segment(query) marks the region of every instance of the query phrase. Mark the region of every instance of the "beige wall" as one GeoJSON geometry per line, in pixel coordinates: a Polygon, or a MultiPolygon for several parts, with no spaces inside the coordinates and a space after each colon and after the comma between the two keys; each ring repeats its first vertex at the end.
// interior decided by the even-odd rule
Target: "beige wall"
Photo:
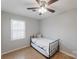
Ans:
{"type": "Polygon", "coordinates": [[[48,37],[54,39],[62,39],[60,40],[61,42],[60,41],[61,46],[61,50],[73,55],[76,56],[77,50],[77,13],[76,9],[75,9],[68,11],[61,14],[57,15],[54,17],[50,17],[47,19],[42,20],[41,25],[41,33],[46,37],[48,37]]]}
{"type": "Polygon", "coordinates": [[[1,15],[1,38],[2,36],[1,41],[1,47],[2,53],[5,53],[9,51],[13,50],[17,48],[20,48],[25,46],[28,47],[29,45],[30,40],[29,39],[30,34],[31,35],[39,32],[39,21],[37,20],[26,17],[15,15],[10,13],[4,12],[2,10],[1,15]],[[25,21],[26,25],[26,38],[24,39],[15,40],[11,40],[11,29],[10,31],[11,27],[11,24],[10,23],[11,19],[20,20],[25,21]]]}

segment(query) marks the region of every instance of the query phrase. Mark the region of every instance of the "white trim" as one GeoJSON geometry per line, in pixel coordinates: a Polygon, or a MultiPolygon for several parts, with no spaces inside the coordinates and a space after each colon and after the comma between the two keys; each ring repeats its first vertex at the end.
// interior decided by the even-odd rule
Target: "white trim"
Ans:
{"type": "Polygon", "coordinates": [[[24,48],[28,47],[26,46],[18,48],[5,52],[0,54],[2,55],[7,54],[13,52],[17,50],[19,50],[23,48],[24,48]]]}
{"type": "Polygon", "coordinates": [[[74,58],[78,58],[77,57],[71,54],[64,51],[60,50],[60,52],[65,54],[74,58]]]}

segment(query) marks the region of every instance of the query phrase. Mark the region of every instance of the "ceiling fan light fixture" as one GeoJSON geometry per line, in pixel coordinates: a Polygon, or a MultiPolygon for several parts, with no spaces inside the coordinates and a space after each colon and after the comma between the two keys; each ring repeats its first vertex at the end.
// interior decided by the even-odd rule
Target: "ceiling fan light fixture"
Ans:
{"type": "Polygon", "coordinates": [[[39,7],[34,7],[28,8],[26,9],[31,10],[39,12],[39,15],[43,15],[42,14],[47,12],[48,11],[52,13],[56,12],[55,11],[55,10],[48,8],[48,6],[57,1],[59,0],[36,0],[36,1],[39,5],[39,7]]]}
{"type": "Polygon", "coordinates": [[[38,9],[38,12],[43,14],[43,13],[47,12],[47,9],[44,7],[40,7],[42,8],[38,9]]]}

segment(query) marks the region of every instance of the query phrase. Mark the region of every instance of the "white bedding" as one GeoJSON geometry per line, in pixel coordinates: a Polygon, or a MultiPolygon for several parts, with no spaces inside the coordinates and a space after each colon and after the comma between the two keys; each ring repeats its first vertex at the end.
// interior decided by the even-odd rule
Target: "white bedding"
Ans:
{"type": "Polygon", "coordinates": [[[49,43],[51,43],[55,41],[56,40],[52,40],[44,38],[32,38],[32,42],[41,47],[47,52],[48,55],[49,53],[49,43]]]}
{"type": "Polygon", "coordinates": [[[44,38],[32,38],[32,42],[36,43],[36,44],[45,46],[49,46],[49,43],[51,43],[55,41],[56,40],[52,40],[44,38]]]}

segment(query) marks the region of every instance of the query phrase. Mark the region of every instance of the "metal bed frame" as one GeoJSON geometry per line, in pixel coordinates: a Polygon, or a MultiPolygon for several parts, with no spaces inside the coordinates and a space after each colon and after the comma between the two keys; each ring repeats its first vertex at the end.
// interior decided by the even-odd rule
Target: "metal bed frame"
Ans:
{"type": "MultiPolygon", "coordinates": [[[[59,39],[53,42],[49,43],[49,57],[48,57],[41,53],[35,48],[31,45],[31,43],[33,43],[31,39],[36,37],[31,36],[30,38],[30,46],[37,51],[47,59],[49,59],[58,52],[59,52],[59,39]],[[58,40],[58,43],[57,50],[54,54],[50,55],[51,51],[50,53],[51,49],[50,48],[51,44],[57,42],[58,40]]],[[[40,48],[40,47],[39,46],[39,48],[40,48]]]]}

